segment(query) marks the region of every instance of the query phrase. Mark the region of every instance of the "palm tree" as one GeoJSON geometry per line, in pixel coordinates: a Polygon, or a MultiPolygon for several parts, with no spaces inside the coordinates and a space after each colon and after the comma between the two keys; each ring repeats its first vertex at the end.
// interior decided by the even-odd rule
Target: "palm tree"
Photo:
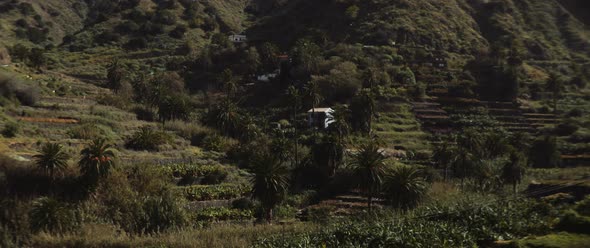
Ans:
{"type": "Polygon", "coordinates": [[[100,138],[95,140],[81,151],[81,158],[78,164],[79,164],[81,172],[83,175],[91,179],[97,179],[108,175],[111,168],[115,166],[115,162],[114,160],[116,156],[115,154],[116,150],[109,144],[107,144],[105,139],[100,138]]]}
{"type": "Polygon", "coordinates": [[[372,141],[363,145],[359,151],[352,156],[351,166],[353,167],[353,173],[356,178],[356,183],[360,189],[367,194],[367,201],[369,210],[371,210],[373,197],[380,189],[385,172],[385,162],[386,158],[380,150],[378,142],[372,141]]]}
{"type": "Polygon", "coordinates": [[[475,162],[474,156],[468,149],[460,146],[457,150],[456,156],[453,160],[453,164],[455,177],[459,177],[461,180],[461,186],[465,185],[464,184],[464,180],[472,175],[473,170],[475,162]]]}
{"type": "Polygon", "coordinates": [[[373,119],[376,114],[376,102],[374,94],[372,93],[370,89],[363,89],[356,98],[353,104],[353,116],[356,115],[360,118],[360,121],[363,127],[366,128],[367,134],[370,135],[372,128],[372,123],[373,119]]]}
{"type": "Polygon", "coordinates": [[[36,160],[36,164],[39,168],[44,170],[49,173],[51,179],[53,182],[55,170],[64,170],[67,166],[67,160],[69,159],[69,155],[64,152],[62,146],[58,144],[50,143],[46,143],[42,148],[38,154],[34,156],[35,160],[36,160]]]}
{"type": "Polygon", "coordinates": [[[343,140],[346,135],[348,135],[351,129],[349,122],[349,118],[350,114],[348,109],[344,106],[341,105],[334,107],[334,111],[328,120],[333,122],[330,124],[330,130],[336,133],[339,141],[340,145],[343,145],[343,140]]]}
{"type": "Polygon", "coordinates": [[[222,73],[220,77],[218,79],[221,83],[221,85],[228,99],[233,97],[237,91],[238,90],[238,86],[235,78],[232,71],[229,69],[225,69],[222,73]]]}
{"type": "Polygon", "coordinates": [[[116,92],[120,89],[121,85],[121,83],[123,80],[125,72],[119,60],[116,60],[112,61],[107,70],[107,79],[108,79],[107,83],[107,87],[116,92]]]}
{"type": "Polygon", "coordinates": [[[251,172],[254,176],[251,180],[252,188],[252,197],[258,199],[262,204],[266,220],[269,224],[272,223],[273,213],[273,208],[283,200],[289,186],[289,172],[287,168],[281,164],[279,159],[269,154],[260,154],[253,161],[251,172]]]}
{"type": "Polygon", "coordinates": [[[307,83],[304,87],[304,95],[309,101],[311,105],[312,109],[312,113],[315,117],[315,110],[316,106],[323,100],[322,94],[321,96],[319,85],[317,81],[312,80],[307,83]]]}
{"type": "Polygon", "coordinates": [[[214,120],[212,120],[217,128],[222,131],[226,135],[234,135],[237,130],[240,123],[241,118],[239,106],[229,99],[225,99],[222,103],[218,105],[214,108],[212,112],[214,120]]]}
{"type": "Polygon", "coordinates": [[[294,141],[294,164],[297,165],[299,164],[298,148],[299,144],[299,138],[297,125],[296,121],[296,117],[299,110],[301,106],[301,99],[300,92],[297,88],[293,86],[288,86],[286,94],[288,102],[292,105],[290,107],[292,112],[291,121],[294,129],[294,133],[293,137],[294,141]]]}
{"type": "Polygon", "coordinates": [[[446,141],[436,146],[435,147],[433,155],[433,160],[437,162],[443,169],[444,167],[444,177],[445,181],[448,180],[448,170],[452,165],[454,161],[455,157],[456,150],[450,143],[446,141]]]}
{"type": "Polygon", "coordinates": [[[516,151],[513,151],[510,156],[510,162],[506,163],[502,169],[502,178],[505,183],[512,184],[513,188],[513,192],[516,193],[516,189],[517,185],[521,182],[526,170],[525,165],[526,167],[526,160],[525,156],[521,153],[516,151]]]}
{"type": "Polygon", "coordinates": [[[385,188],[388,199],[393,206],[403,209],[408,209],[416,206],[427,192],[427,184],[425,178],[421,175],[421,171],[414,167],[404,165],[400,165],[387,174],[385,181],[385,188]]]}

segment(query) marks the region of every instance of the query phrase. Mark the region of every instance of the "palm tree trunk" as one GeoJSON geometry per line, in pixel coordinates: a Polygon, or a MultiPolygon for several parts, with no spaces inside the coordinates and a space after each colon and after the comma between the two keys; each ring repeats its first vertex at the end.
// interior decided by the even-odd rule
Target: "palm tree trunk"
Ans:
{"type": "Polygon", "coordinates": [[[272,224],[273,214],[273,209],[271,208],[267,208],[266,212],[266,216],[267,222],[268,224],[272,224]]]}
{"type": "Polygon", "coordinates": [[[368,204],[368,209],[370,213],[372,211],[372,207],[373,199],[372,192],[369,192],[367,200],[368,204]]]}
{"type": "Polygon", "coordinates": [[[517,184],[515,181],[513,184],[513,193],[516,194],[517,192],[517,184]]]}

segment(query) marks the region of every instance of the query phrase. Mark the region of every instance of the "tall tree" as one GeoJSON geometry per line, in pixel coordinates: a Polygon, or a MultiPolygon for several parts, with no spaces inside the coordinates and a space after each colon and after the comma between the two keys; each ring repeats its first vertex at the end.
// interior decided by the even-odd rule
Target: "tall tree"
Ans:
{"type": "Polygon", "coordinates": [[[309,102],[310,106],[311,105],[312,109],[314,109],[320,104],[323,99],[319,85],[317,82],[312,80],[305,84],[304,88],[304,92],[305,96],[309,102]]]}
{"type": "Polygon", "coordinates": [[[122,82],[125,74],[125,70],[123,69],[122,65],[119,60],[114,60],[109,66],[107,70],[107,87],[111,89],[116,92],[121,88],[122,82]]]}
{"type": "Polygon", "coordinates": [[[28,59],[31,66],[38,70],[39,70],[41,66],[45,65],[47,59],[44,50],[39,48],[34,48],[32,49],[31,49],[29,54],[28,55],[28,59]]]}
{"type": "Polygon", "coordinates": [[[41,169],[46,171],[49,175],[53,182],[55,170],[56,171],[64,170],[67,166],[67,160],[69,159],[69,155],[63,151],[63,147],[61,145],[53,143],[48,143],[43,146],[38,154],[33,157],[36,161],[36,165],[41,169]]]}
{"type": "Polygon", "coordinates": [[[299,154],[298,150],[299,142],[299,136],[297,122],[297,114],[301,107],[301,96],[300,92],[296,87],[291,85],[287,89],[286,94],[288,102],[290,106],[289,107],[291,111],[291,121],[293,128],[293,133],[294,161],[294,165],[297,166],[299,165],[299,154]]]}
{"type": "Polygon", "coordinates": [[[386,158],[380,150],[379,142],[371,141],[362,145],[360,149],[351,157],[351,164],[356,180],[356,184],[367,196],[367,204],[370,211],[372,208],[373,197],[379,192],[385,175],[385,162],[386,158]]]}
{"type": "Polygon", "coordinates": [[[475,156],[467,148],[463,147],[459,147],[457,150],[456,156],[453,160],[453,164],[454,176],[461,179],[461,186],[465,185],[464,184],[464,180],[469,177],[473,174],[473,169],[475,166],[475,156]]]}
{"type": "Polygon", "coordinates": [[[79,163],[78,163],[82,174],[89,179],[94,180],[98,180],[98,178],[107,176],[111,170],[115,165],[116,150],[103,138],[99,138],[94,140],[85,148],[81,152],[81,157],[79,163]]]}
{"type": "Polygon", "coordinates": [[[289,185],[289,172],[287,168],[281,164],[280,160],[269,154],[259,154],[254,160],[251,169],[253,176],[251,180],[252,188],[252,197],[257,199],[261,202],[263,210],[264,210],[267,223],[272,223],[273,217],[273,208],[283,200],[287,192],[289,185]]]}
{"type": "Polygon", "coordinates": [[[513,186],[513,192],[516,193],[517,191],[516,189],[518,184],[521,182],[526,170],[526,157],[521,153],[517,151],[512,151],[510,155],[510,161],[503,166],[502,171],[502,178],[504,182],[513,186]]]}
{"type": "Polygon", "coordinates": [[[446,141],[434,147],[433,160],[437,162],[439,166],[443,168],[444,170],[444,176],[445,182],[449,177],[448,172],[452,165],[456,157],[456,150],[450,143],[446,141]]]}
{"type": "Polygon", "coordinates": [[[350,112],[347,107],[342,105],[334,106],[334,111],[329,119],[332,122],[329,127],[330,131],[334,132],[338,138],[338,142],[342,145],[344,145],[344,138],[350,133],[351,127],[349,123],[350,117],[350,112]]]}
{"type": "Polygon", "coordinates": [[[230,69],[225,69],[221,74],[218,79],[219,82],[223,91],[226,95],[226,98],[230,99],[234,97],[238,89],[238,86],[236,80],[233,73],[230,69]]]}
{"type": "Polygon", "coordinates": [[[320,89],[319,85],[317,81],[311,80],[313,81],[309,81],[304,87],[304,90],[305,98],[307,98],[312,108],[312,114],[315,119],[315,108],[316,108],[318,104],[320,104],[323,99],[320,89]]]}
{"type": "Polygon", "coordinates": [[[372,131],[372,125],[373,119],[376,115],[376,100],[374,95],[370,89],[362,89],[359,93],[353,100],[351,106],[352,114],[355,119],[358,126],[362,129],[366,131],[369,136],[372,131]]]}
{"type": "Polygon", "coordinates": [[[158,105],[158,114],[161,122],[163,123],[170,120],[186,120],[189,118],[191,111],[191,107],[190,100],[188,96],[184,94],[171,94],[163,97],[160,101],[158,105]]]}

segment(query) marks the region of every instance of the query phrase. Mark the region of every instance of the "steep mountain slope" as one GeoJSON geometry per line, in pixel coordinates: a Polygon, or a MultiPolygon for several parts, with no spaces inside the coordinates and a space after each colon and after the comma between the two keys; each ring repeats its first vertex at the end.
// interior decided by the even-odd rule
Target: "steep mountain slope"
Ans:
{"type": "Polygon", "coordinates": [[[282,44],[290,44],[296,39],[303,36],[309,36],[319,41],[326,40],[341,42],[372,44],[393,44],[418,45],[460,53],[473,54],[494,44],[505,47],[516,38],[521,40],[531,59],[554,60],[577,58],[587,58],[590,53],[590,38],[587,27],[559,5],[558,1],[500,0],[485,1],[479,0],[459,0],[443,1],[429,0],[415,1],[403,0],[391,1],[379,0],[357,1],[335,1],[329,0],[311,1],[295,0],[261,13],[265,15],[250,32],[254,37],[261,40],[273,40],[282,44]]]}
{"type": "Polygon", "coordinates": [[[69,0],[47,0],[43,1],[27,0],[0,1],[0,44],[6,45],[14,42],[18,40],[19,42],[26,41],[42,45],[53,44],[59,44],[66,35],[76,32],[83,29],[88,9],[85,1],[69,0]]]}

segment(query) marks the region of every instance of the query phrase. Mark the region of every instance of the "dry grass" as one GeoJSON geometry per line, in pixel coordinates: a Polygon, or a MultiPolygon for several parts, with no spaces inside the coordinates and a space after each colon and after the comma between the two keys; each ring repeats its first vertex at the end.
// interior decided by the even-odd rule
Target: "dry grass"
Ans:
{"type": "Polygon", "coordinates": [[[258,238],[284,234],[290,234],[313,230],[318,227],[308,223],[293,223],[282,225],[252,225],[230,224],[221,224],[205,229],[190,229],[155,235],[137,236],[131,237],[121,232],[115,227],[111,225],[99,224],[93,224],[84,226],[79,234],[69,234],[62,236],[57,236],[43,233],[33,236],[31,246],[34,247],[72,247],[248,247],[258,238]]]}

